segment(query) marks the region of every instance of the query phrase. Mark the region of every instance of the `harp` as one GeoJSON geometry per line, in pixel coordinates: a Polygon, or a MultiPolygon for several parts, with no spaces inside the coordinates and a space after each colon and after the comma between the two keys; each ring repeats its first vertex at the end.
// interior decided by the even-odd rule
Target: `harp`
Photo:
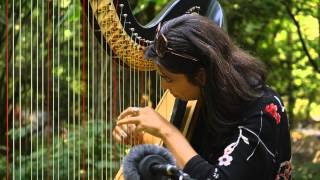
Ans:
{"type": "MultiPolygon", "coordinates": [[[[155,74],[152,62],[143,58],[143,47],[148,45],[154,36],[156,26],[160,21],[164,21],[194,10],[210,18],[222,27],[223,23],[223,12],[217,0],[172,0],[148,25],[141,25],[135,18],[130,8],[129,2],[124,0],[67,0],[63,1],[27,0],[11,1],[6,0],[5,55],[3,59],[6,59],[5,84],[5,120],[0,127],[0,132],[6,132],[6,136],[0,138],[1,148],[0,162],[5,162],[6,170],[0,172],[0,178],[5,176],[9,179],[81,179],[113,179],[118,171],[122,157],[127,147],[114,144],[111,135],[113,119],[128,106],[140,106],[153,105],[165,117],[178,127],[186,136],[190,135],[188,128],[196,108],[196,102],[185,102],[175,99],[170,93],[161,91],[158,78],[155,74]]],[[[159,139],[146,135],[143,142],[160,143],[159,139]]],[[[117,180],[122,177],[118,173],[117,180]]]]}
{"type": "MultiPolygon", "coordinates": [[[[143,47],[147,45],[154,37],[155,28],[156,28],[159,22],[165,21],[191,11],[199,11],[198,13],[209,17],[222,27],[223,19],[221,8],[217,1],[189,1],[183,0],[171,1],[156,18],[146,25],[141,25],[135,18],[127,1],[106,1],[90,0],[91,8],[90,14],[94,14],[95,18],[91,19],[91,23],[97,28],[96,36],[101,39],[103,35],[105,41],[99,42],[112,47],[111,48],[119,54],[124,64],[140,71],[149,71],[154,69],[153,64],[143,57],[143,47]],[[118,8],[113,6],[116,2],[118,8]]],[[[184,102],[174,98],[168,91],[165,92],[156,109],[162,116],[169,120],[176,125],[186,137],[191,137],[191,131],[189,128],[191,120],[195,118],[196,101],[184,102]]],[[[161,140],[146,133],[143,138],[143,143],[157,144],[161,145],[162,144],[161,140]]],[[[114,179],[123,179],[121,168],[114,179]]]]}

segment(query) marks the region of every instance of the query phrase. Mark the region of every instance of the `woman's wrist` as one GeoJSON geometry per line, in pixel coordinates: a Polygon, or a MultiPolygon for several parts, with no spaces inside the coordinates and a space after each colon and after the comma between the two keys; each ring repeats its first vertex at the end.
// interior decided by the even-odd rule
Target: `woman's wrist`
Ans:
{"type": "Polygon", "coordinates": [[[176,129],[172,124],[168,124],[170,125],[166,128],[161,128],[160,131],[160,138],[164,141],[165,141],[169,138],[173,136],[178,133],[180,133],[178,129],[176,129]]]}

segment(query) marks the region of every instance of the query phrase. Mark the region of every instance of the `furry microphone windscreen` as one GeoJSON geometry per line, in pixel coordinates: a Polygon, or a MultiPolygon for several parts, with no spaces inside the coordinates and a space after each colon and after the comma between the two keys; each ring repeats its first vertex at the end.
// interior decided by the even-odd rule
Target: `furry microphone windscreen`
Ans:
{"type": "Polygon", "coordinates": [[[125,180],[140,180],[142,179],[140,174],[139,173],[139,164],[143,158],[144,158],[149,155],[158,155],[164,158],[168,162],[166,163],[174,165],[176,164],[175,160],[172,155],[167,149],[160,146],[148,144],[144,144],[142,145],[138,145],[132,148],[128,154],[123,160],[123,171],[125,180]]]}

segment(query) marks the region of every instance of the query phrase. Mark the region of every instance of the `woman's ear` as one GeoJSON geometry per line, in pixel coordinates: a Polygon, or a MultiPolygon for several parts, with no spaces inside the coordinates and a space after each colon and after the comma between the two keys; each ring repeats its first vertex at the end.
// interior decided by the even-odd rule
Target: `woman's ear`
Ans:
{"type": "Polygon", "coordinates": [[[196,74],[195,76],[195,80],[197,84],[201,86],[205,86],[207,78],[206,76],[206,72],[204,68],[200,68],[196,74]]]}

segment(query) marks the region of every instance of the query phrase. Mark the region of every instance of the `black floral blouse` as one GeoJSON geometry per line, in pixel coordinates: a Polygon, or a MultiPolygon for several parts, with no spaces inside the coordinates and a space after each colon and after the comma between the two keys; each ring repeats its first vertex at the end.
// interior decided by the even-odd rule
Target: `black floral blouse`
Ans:
{"type": "Polygon", "coordinates": [[[203,130],[205,126],[202,122],[197,123],[191,143],[199,155],[194,156],[184,167],[184,171],[193,178],[201,180],[228,179],[251,180],[249,179],[270,180],[286,180],[291,179],[291,146],[289,128],[289,124],[284,106],[278,95],[270,88],[266,87],[264,95],[251,105],[248,112],[242,117],[242,123],[237,128],[234,134],[229,138],[221,139],[208,136],[203,130]],[[211,154],[204,153],[204,149],[210,149],[214,143],[219,145],[212,147],[211,154]],[[205,142],[204,146],[199,145],[199,142],[205,142]],[[221,143],[227,141],[227,145],[221,143]]]}

